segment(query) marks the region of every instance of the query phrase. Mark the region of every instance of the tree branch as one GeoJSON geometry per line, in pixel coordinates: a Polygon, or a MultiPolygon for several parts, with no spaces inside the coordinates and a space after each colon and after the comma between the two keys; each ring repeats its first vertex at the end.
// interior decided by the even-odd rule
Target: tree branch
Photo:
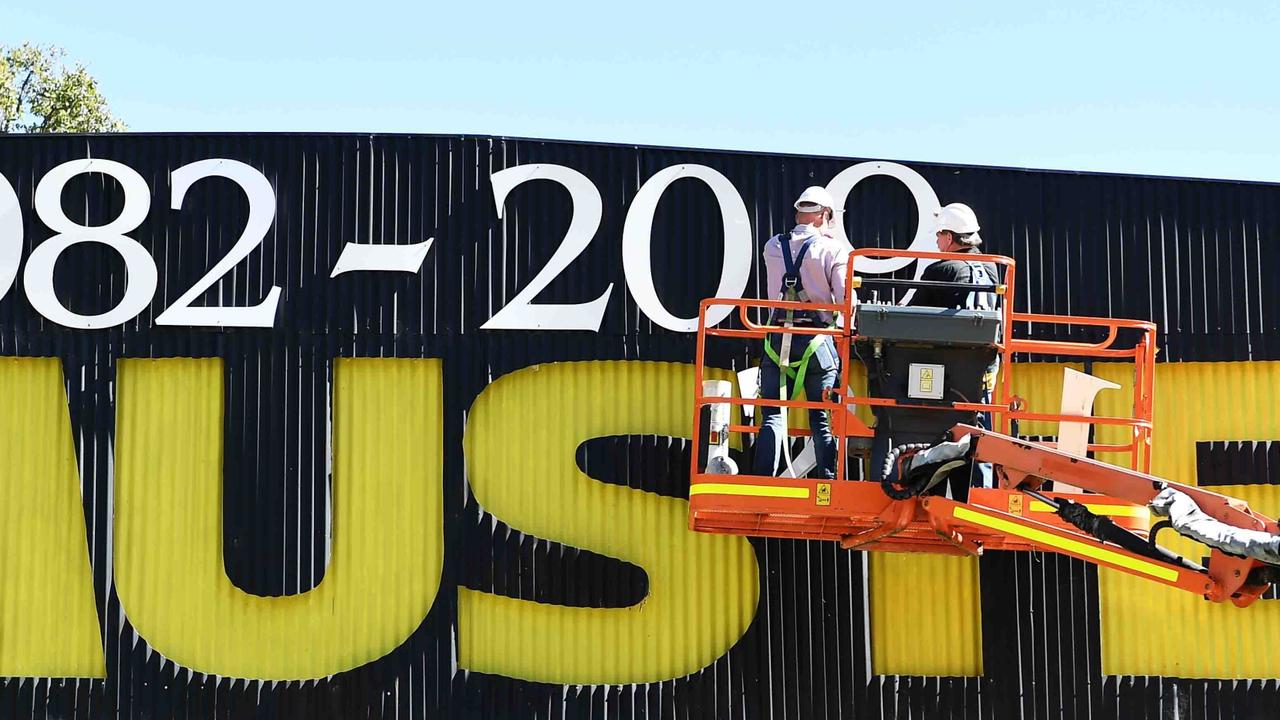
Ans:
{"type": "Polygon", "coordinates": [[[15,97],[14,106],[13,121],[16,123],[21,116],[24,99],[29,85],[35,73],[34,68],[28,68],[26,76],[21,84],[15,97]]]}

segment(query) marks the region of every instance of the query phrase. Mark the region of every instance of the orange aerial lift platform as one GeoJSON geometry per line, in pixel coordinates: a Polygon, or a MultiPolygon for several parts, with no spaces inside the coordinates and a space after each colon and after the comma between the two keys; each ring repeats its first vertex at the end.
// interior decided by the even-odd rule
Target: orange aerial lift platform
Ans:
{"type": "MultiPolygon", "coordinates": [[[[985,550],[1057,552],[1198,594],[1212,601],[1248,606],[1280,578],[1280,526],[1240,500],[1150,475],[1156,329],[1152,322],[1022,313],[1013,310],[1017,264],[1004,256],[866,249],[852,251],[846,281],[848,297],[842,304],[800,304],[777,300],[707,299],[700,306],[696,364],[689,526],[695,531],[740,535],[837,541],[849,549],[979,555],[985,550]],[[841,363],[841,383],[827,397],[779,400],[730,396],[724,382],[706,381],[706,347],[709,337],[763,341],[769,334],[832,335],[841,363]],[[836,479],[742,475],[729,457],[731,438],[755,436],[758,426],[731,420],[733,406],[829,411],[837,446],[836,479]],[[1132,410],[1128,417],[1032,412],[1017,394],[1019,365],[1038,356],[1133,363],[1132,410]],[[989,287],[881,277],[864,279],[854,274],[857,257],[930,259],[993,263],[1003,268],[1003,279],[989,287]],[[1128,443],[1087,443],[1083,451],[1128,457],[1126,468],[1015,435],[1018,422],[1047,421],[1127,428],[1128,443]],[[928,308],[856,300],[856,289],[916,290],[940,286],[992,294],[1001,300],[988,309],[928,308]],[[1165,527],[1211,548],[1206,564],[1182,557],[1156,544],[1156,534],[1165,527]],[[754,313],[779,317],[799,308],[840,313],[831,326],[800,328],[751,318],[754,313]],[[1018,338],[1015,332],[1036,325],[1088,328],[1103,338],[1088,342],[1018,338]],[[853,363],[866,365],[869,391],[861,396],[849,393],[853,363]],[[738,321],[708,328],[708,312],[736,308],[738,321]],[[982,375],[999,359],[999,381],[986,398],[982,375]],[[869,407],[876,419],[872,427],[857,416],[858,407],[869,407]],[[1150,525],[1151,513],[1168,518],[1150,525]]],[[[809,434],[803,429],[790,429],[792,438],[809,434]]]]}

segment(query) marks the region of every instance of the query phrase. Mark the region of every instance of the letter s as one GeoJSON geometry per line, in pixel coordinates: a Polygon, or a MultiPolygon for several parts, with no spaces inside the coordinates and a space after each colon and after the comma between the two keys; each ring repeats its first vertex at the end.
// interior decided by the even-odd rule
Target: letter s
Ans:
{"type": "Polygon", "coordinates": [[[593,437],[633,434],[686,435],[691,424],[693,373],[690,365],[629,361],[591,361],[535,366],[504,376],[485,389],[471,409],[464,440],[469,480],[477,499],[489,511],[520,531],[632,562],[648,573],[650,593],[639,605],[623,608],[583,608],[544,604],[465,589],[459,589],[459,662],[466,669],[541,682],[569,684],[620,684],[654,682],[687,675],[717,660],[741,637],[754,618],[759,596],[759,571],[751,545],[742,538],[698,534],[687,529],[688,501],[594,481],[575,466],[577,445],[593,437]]]}

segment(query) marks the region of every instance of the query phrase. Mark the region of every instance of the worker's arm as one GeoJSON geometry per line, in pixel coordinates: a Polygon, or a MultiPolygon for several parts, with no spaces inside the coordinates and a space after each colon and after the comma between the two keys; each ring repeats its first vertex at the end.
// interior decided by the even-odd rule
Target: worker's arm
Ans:
{"type": "Polygon", "coordinates": [[[831,253],[824,263],[824,270],[828,283],[832,290],[833,302],[840,303],[846,300],[846,292],[850,294],[853,306],[859,303],[855,289],[845,287],[845,282],[848,262],[851,248],[837,247],[829,251],[831,253]]]}

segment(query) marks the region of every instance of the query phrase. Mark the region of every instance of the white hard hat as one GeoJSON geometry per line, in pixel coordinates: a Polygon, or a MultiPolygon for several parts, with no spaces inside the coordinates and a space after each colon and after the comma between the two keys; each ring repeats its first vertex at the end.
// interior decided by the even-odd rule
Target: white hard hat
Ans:
{"type": "Polygon", "coordinates": [[[937,222],[937,231],[950,231],[958,235],[966,235],[978,232],[980,228],[976,215],[972,209],[963,203],[952,203],[934,212],[937,222]]]}
{"type": "Polygon", "coordinates": [[[816,212],[821,208],[825,208],[834,211],[834,204],[828,191],[823,186],[810,186],[804,190],[794,204],[795,209],[802,212],[816,212]]]}

